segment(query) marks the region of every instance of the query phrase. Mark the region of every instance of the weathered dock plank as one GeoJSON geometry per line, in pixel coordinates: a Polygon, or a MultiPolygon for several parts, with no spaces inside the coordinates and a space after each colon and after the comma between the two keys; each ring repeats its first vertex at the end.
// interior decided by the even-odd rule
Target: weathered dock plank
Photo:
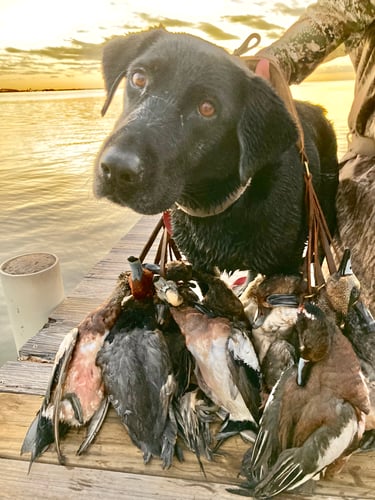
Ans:
{"type": "MultiPolygon", "coordinates": [[[[110,411],[97,438],[86,454],[77,457],[75,453],[84,437],[84,430],[71,431],[62,444],[62,451],[66,458],[66,466],[58,465],[56,454],[53,449],[47,451],[32,467],[29,479],[27,475],[28,465],[28,457],[19,457],[20,450],[24,436],[41,403],[41,398],[36,396],[0,393],[0,458],[19,462],[17,466],[21,481],[33,480],[43,473],[44,479],[40,484],[45,484],[48,471],[55,477],[59,485],[63,477],[68,477],[68,483],[75,482],[84,481],[85,474],[76,476],[78,470],[89,470],[96,471],[94,475],[89,474],[91,487],[94,493],[102,490],[96,490],[96,481],[92,477],[101,477],[101,473],[110,471],[126,474],[140,474],[144,482],[156,488],[151,495],[139,498],[158,498],[160,491],[159,480],[165,480],[166,493],[172,494],[174,481],[176,481],[175,498],[194,498],[200,490],[194,491],[194,484],[204,488],[206,495],[216,492],[220,493],[220,498],[236,498],[221,495],[228,495],[224,487],[217,490],[219,485],[234,486],[241,482],[238,476],[241,459],[248,446],[239,438],[233,438],[227,441],[213,462],[203,459],[206,478],[201,473],[195,456],[189,450],[184,452],[185,462],[179,463],[176,459],[170,470],[162,470],[160,460],[152,460],[150,464],[144,466],[141,452],[133,445],[114,411],[110,411]],[[177,494],[181,480],[192,482],[189,486],[185,483],[185,493],[177,494]],[[41,469],[42,465],[49,465],[46,469],[41,469]]],[[[314,498],[347,498],[375,499],[375,454],[358,454],[353,456],[344,469],[334,480],[314,482],[314,498]]],[[[116,475],[116,485],[113,494],[118,493],[118,485],[117,481],[121,482],[124,476],[116,475]]],[[[289,493],[279,498],[294,498],[289,493]]],[[[0,491],[4,491],[2,484],[3,480],[0,476],[0,491]]],[[[161,498],[170,498],[164,495],[164,481],[161,498]]],[[[301,500],[306,494],[294,495],[301,500]]],[[[104,498],[112,498],[112,492],[104,498]]],[[[4,462],[0,459],[0,467],[4,462]]],[[[108,485],[110,493],[112,485],[108,485]]],[[[70,489],[65,485],[67,493],[70,489]]]]}
{"type": "MultiPolygon", "coordinates": [[[[146,500],[154,498],[166,500],[188,500],[204,498],[206,500],[233,500],[240,498],[227,492],[226,488],[232,485],[202,481],[188,481],[183,479],[152,476],[145,476],[141,474],[92,469],[76,467],[69,469],[49,464],[34,464],[29,476],[25,473],[26,467],[24,463],[14,460],[3,460],[1,465],[3,476],[1,498],[5,500],[45,498],[52,498],[58,500],[85,498],[96,500],[118,499],[131,500],[135,499],[146,500]]],[[[315,498],[327,500],[358,500],[358,496],[350,488],[345,491],[332,489],[331,493],[319,493],[315,498]]],[[[286,495],[279,495],[280,500],[311,500],[312,496],[290,493],[286,495]]],[[[364,498],[371,499],[375,497],[370,495],[364,498]]]]}
{"type": "MultiPolygon", "coordinates": [[[[132,255],[139,256],[143,249],[149,236],[160,219],[160,215],[156,216],[145,216],[131,229],[127,235],[118,242],[105,257],[96,264],[70,294],[70,297],[75,297],[98,298],[100,301],[105,300],[112,290],[119,274],[124,271],[129,269],[127,258],[132,255]]],[[[154,260],[157,249],[157,241],[154,246],[151,248],[146,260],[151,263],[154,260]]]]}
{"type": "Polygon", "coordinates": [[[109,296],[115,285],[116,280],[117,276],[113,275],[113,277],[109,279],[106,279],[94,277],[90,277],[86,276],[75,288],[70,294],[69,297],[80,297],[84,296],[88,298],[96,299],[98,304],[98,305],[109,296]]]}
{"type": "Polygon", "coordinates": [[[30,362],[10,361],[0,368],[0,392],[7,392],[21,394],[28,394],[44,396],[53,366],[51,363],[30,362]]]}
{"type": "Polygon", "coordinates": [[[1,483],[1,498],[5,500],[23,499],[50,498],[57,500],[84,498],[89,498],[93,500],[115,500],[122,499],[126,500],[159,498],[165,500],[189,500],[197,498],[203,498],[207,500],[233,500],[233,496],[225,490],[227,485],[200,481],[193,482],[181,479],[143,475],[134,473],[116,472],[107,470],[89,469],[81,467],[69,468],[48,464],[35,464],[28,476],[26,472],[27,468],[25,463],[14,460],[3,460],[1,464],[3,479],[1,483]]]}
{"type": "Polygon", "coordinates": [[[39,332],[25,343],[19,351],[19,359],[26,361],[27,360],[32,360],[51,363],[54,361],[55,355],[63,338],[73,327],[77,325],[77,321],[59,321],[49,323],[39,332]]]}
{"type": "Polygon", "coordinates": [[[86,316],[88,312],[96,308],[101,302],[99,297],[93,298],[72,296],[68,296],[61,304],[57,306],[51,314],[49,318],[53,321],[65,321],[72,322],[76,324],[80,322],[82,318],[86,316]]]}
{"type": "MultiPolygon", "coordinates": [[[[126,431],[115,412],[111,409],[108,414],[101,430],[88,452],[81,456],[77,456],[76,452],[85,435],[85,429],[71,431],[62,443],[62,452],[66,458],[66,466],[71,467],[86,467],[98,469],[106,469],[166,477],[177,477],[197,481],[201,481],[205,478],[200,470],[196,457],[190,451],[184,450],[185,462],[179,463],[176,458],[174,465],[168,471],[162,470],[161,461],[156,459],[152,460],[150,464],[144,465],[141,451],[132,444],[126,431]]],[[[0,393],[0,424],[7,422],[6,426],[0,425],[0,457],[12,459],[18,459],[24,437],[29,426],[40,406],[42,397],[24,394],[0,393]]],[[[209,481],[219,482],[238,483],[237,473],[239,469],[241,457],[247,446],[241,439],[234,439],[229,441],[213,462],[205,461],[205,473],[209,481]]],[[[56,454],[52,446],[51,450],[45,451],[39,462],[54,464],[58,464],[56,454]]],[[[23,460],[28,461],[29,457],[25,456],[23,460]]]]}

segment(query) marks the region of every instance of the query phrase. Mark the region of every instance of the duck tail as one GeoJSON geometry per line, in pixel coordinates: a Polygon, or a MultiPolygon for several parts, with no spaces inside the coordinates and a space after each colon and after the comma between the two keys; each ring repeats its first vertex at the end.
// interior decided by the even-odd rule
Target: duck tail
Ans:
{"type": "Polygon", "coordinates": [[[163,433],[162,442],[162,448],[160,456],[162,460],[163,469],[169,469],[172,464],[173,459],[175,451],[176,444],[177,438],[177,424],[174,413],[171,407],[169,409],[169,418],[167,418],[166,425],[163,433]]]}
{"type": "Polygon", "coordinates": [[[33,420],[25,436],[21,449],[21,455],[30,451],[31,455],[28,472],[29,474],[33,462],[48,448],[50,444],[54,442],[54,430],[52,420],[44,415],[40,411],[33,420]]]}
{"type": "Polygon", "coordinates": [[[219,441],[224,440],[234,435],[240,434],[246,441],[254,442],[259,429],[257,424],[254,422],[249,420],[239,421],[227,419],[215,437],[219,441]]]}
{"type": "MultiPolygon", "coordinates": [[[[50,444],[51,444],[55,441],[54,432],[54,427],[52,419],[44,413],[42,408],[38,413],[30,425],[23,442],[20,453],[21,455],[30,452],[31,454],[28,472],[30,472],[33,462],[47,450],[50,444]]],[[[67,433],[68,425],[63,423],[59,423],[59,432],[62,437],[67,433]]]]}

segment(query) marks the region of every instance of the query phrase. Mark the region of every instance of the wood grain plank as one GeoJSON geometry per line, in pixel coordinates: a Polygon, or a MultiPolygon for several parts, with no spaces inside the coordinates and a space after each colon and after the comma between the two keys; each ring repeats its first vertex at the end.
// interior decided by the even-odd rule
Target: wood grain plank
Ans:
{"type": "MultiPolygon", "coordinates": [[[[160,499],[167,500],[190,500],[203,498],[207,500],[233,500],[237,498],[226,490],[233,485],[202,481],[191,481],[175,478],[152,476],[146,476],[142,474],[99,470],[81,467],[68,468],[49,464],[35,464],[28,476],[26,463],[14,460],[0,459],[0,466],[2,473],[0,480],[1,498],[5,500],[45,498],[52,498],[58,500],[85,498],[96,500],[118,499],[131,500],[135,499],[142,500],[160,499]]],[[[318,495],[311,496],[292,492],[276,497],[282,500],[310,500],[314,498],[328,500],[356,500],[360,498],[355,491],[336,491],[333,487],[331,492],[319,491],[318,495]]],[[[375,495],[371,494],[362,498],[372,499],[375,495]]]]}
{"type": "MultiPolygon", "coordinates": [[[[131,255],[139,255],[143,249],[149,237],[160,218],[160,214],[153,216],[144,216],[131,228],[129,232],[120,239],[106,256],[93,266],[93,267],[69,295],[73,297],[97,298],[101,301],[106,299],[113,289],[119,274],[129,269],[127,259],[131,255]]],[[[148,260],[153,261],[156,251],[157,241],[154,246],[150,251],[148,260]]]]}
{"type": "Polygon", "coordinates": [[[74,297],[68,296],[65,300],[56,307],[50,315],[51,321],[68,321],[78,323],[87,316],[88,312],[93,310],[100,305],[101,301],[97,298],[91,298],[82,296],[80,297],[74,297]]]}
{"type": "MultiPolygon", "coordinates": [[[[71,431],[62,443],[62,452],[65,456],[67,466],[77,467],[85,467],[154,475],[165,477],[179,477],[196,481],[204,479],[194,454],[185,449],[184,455],[185,461],[181,463],[175,460],[173,466],[168,470],[163,470],[160,459],[154,459],[148,464],[144,465],[141,451],[133,445],[126,431],[115,412],[111,408],[95,441],[91,446],[86,454],[77,457],[76,452],[85,435],[84,429],[71,431]]],[[[28,460],[28,456],[19,457],[20,451],[24,437],[30,424],[39,408],[42,401],[41,397],[23,394],[0,393],[0,458],[28,460]]],[[[234,483],[238,483],[237,473],[239,469],[242,456],[247,447],[240,439],[232,439],[213,462],[204,461],[204,465],[207,479],[211,481],[234,483]]],[[[38,460],[43,463],[57,464],[57,458],[53,446],[38,460]]]]}
{"type": "Polygon", "coordinates": [[[77,325],[77,321],[59,321],[55,322],[52,322],[47,325],[39,332],[25,343],[19,350],[19,359],[24,360],[33,360],[50,363],[54,361],[55,355],[64,337],[71,329],[77,325]]]}
{"type": "Polygon", "coordinates": [[[91,277],[87,276],[83,278],[80,282],[72,291],[69,296],[72,297],[84,297],[98,300],[99,303],[106,299],[110,294],[116,284],[117,279],[117,275],[111,278],[107,279],[100,277],[91,277]]]}
{"type": "Polygon", "coordinates": [[[121,499],[130,500],[137,499],[190,500],[196,498],[204,498],[208,500],[233,500],[233,495],[226,491],[226,485],[206,482],[191,482],[187,480],[130,473],[90,469],[79,467],[69,468],[48,464],[35,464],[28,476],[26,464],[15,460],[0,460],[1,471],[0,484],[1,498],[5,500],[42,498],[65,499],[89,498],[95,500],[112,499],[116,500],[121,499]]]}
{"type": "MultiPolygon", "coordinates": [[[[176,459],[169,470],[163,470],[159,460],[153,459],[150,464],[144,466],[141,453],[132,443],[114,411],[110,411],[95,441],[86,454],[79,457],[74,454],[84,437],[84,430],[72,430],[62,444],[62,451],[66,458],[68,466],[58,466],[56,455],[53,449],[48,450],[32,467],[30,476],[27,476],[27,456],[20,457],[19,452],[25,434],[43,399],[37,396],[0,393],[0,457],[7,460],[17,461],[18,481],[39,480],[41,485],[48,483],[55,476],[67,477],[68,484],[75,483],[80,475],[76,476],[76,469],[96,469],[95,474],[88,480],[93,495],[99,492],[105,495],[99,484],[105,484],[105,473],[109,471],[128,474],[140,474],[145,484],[152,484],[156,491],[148,492],[142,490],[138,493],[148,495],[143,498],[196,498],[197,493],[202,494],[201,489],[195,490],[195,486],[204,487],[205,494],[220,494],[219,498],[227,498],[224,486],[239,484],[238,473],[242,456],[248,446],[238,438],[232,438],[227,441],[214,461],[203,460],[206,474],[206,479],[199,469],[195,456],[186,449],[184,453],[185,461],[180,464],[176,459]],[[181,496],[167,496],[178,492],[182,486],[181,496]],[[103,479],[97,483],[93,476],[103,479]],[[39,476],[33,476],[35,470],[39,476]],[[156,478],[163,481],[160,484],[156,478]]],[[[312,497],[304,493],[293,495],[289,493],[279,498],[316,498],[327,499],[352,498],[375,499],[375,453],[355,454],[334,480],[313,482],[314,492],[312,497]]],[[[0,491],[4,491],[2,483],[5,474],[0,474],[0,491]]],[[[103,498],[115,498],[110,493],[103,498]]],[[[69,493],[69,488],[65,484],[65,493],[69,493]]],[[[116,481],[121,480],[116,475],[116,481]]],[[[109,492],[112,486],[108,484],[109,492]]]]}
{"type": "Polygon", "coordinates": [[[51,373],[53,365],[50,363],[31,362],[9,361],[0,368],[0,392],[8,392],[20,394],[30,394],[44,396],[51,373]]]}

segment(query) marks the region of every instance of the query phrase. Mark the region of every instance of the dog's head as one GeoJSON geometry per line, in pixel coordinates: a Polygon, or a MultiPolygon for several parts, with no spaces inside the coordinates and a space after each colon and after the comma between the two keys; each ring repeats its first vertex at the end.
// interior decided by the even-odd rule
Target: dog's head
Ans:
{"type": "Polygon", "coordinates": [[[220,48],[191,35],[170,33],[161,28],[114,39],[105,46],[103,56],[103,71],[107,96],[103,114],[109,106],[115,91],[122,79],[126,79],[124,107],[113,131],[104,143],[96,162],[95,192],[99,196],[103,196],[145,214],[157,213],[171,207],[176,202],[198,207],[202,204],[206,207],[220,202],[241,184],[245,184],[262,166],[277,161],[280,155],[296,141],[296,127],[281,100],[266,81],[250,72],[239,60],[220,48]]]}

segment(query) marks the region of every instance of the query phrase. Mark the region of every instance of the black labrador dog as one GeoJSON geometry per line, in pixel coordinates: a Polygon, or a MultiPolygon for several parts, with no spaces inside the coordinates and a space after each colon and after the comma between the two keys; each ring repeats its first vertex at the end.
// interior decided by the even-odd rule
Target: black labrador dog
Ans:
{"type": "MultiPolygon", "coordinates": [[[[283,102],[267,81],[251,72],[239,58],[229,54],[223,49],[191,35],[170,33],[163,29],[155,29],[113,39],[104,47],[103,70],[108,97],[103,109],[104,114],[121,79],[126,78],[124,107],[113,131],[104,143],[96,162],[95,193],[143,214],[155,214],[172,208],[173,237],[183,253],[196,268],[210,272],[216,267],[222,270],[246,269],[265,274],[298,272],[307,235],[304,175],[304,167],[296,144],[297,129],[283,102]]],[[[335,221],[335,197],[338,173],[335,135],[321,108],[305,103],[296,103],[299,116],[303,125],[306,151],[316,190],[327,219],[332,229],[335,221]]]]}

